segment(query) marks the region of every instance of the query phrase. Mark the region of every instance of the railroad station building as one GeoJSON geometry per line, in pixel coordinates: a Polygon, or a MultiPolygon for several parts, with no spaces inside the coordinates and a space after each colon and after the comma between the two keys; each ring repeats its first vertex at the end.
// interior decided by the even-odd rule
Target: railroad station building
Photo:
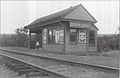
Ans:
{"type": "Polygon", "coordinates": [[[40,47],[41,47],[43,51],[52,52],[67,54],[68,53],[93,53],[97,52],[97,33],[98,29],[94,24],[97,22],[95,18],[80,4],[80,5],[75,6],[50,15],[37,19],[27,26],[24,27],[27,29],[29,29],[29,49],[31,46],[31,42],[33,41],[35,42],[39,41],[41,45],[40,47]],[[31,38],[31,34],[34,33],[35,33],[35,38],[32,40],[31,38]]]}

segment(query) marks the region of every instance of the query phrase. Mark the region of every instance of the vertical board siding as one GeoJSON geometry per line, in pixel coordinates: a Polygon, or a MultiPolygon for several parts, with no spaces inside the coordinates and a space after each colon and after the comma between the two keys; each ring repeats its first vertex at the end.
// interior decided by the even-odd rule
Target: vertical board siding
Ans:
{"type": "Polygon", "coordinates": [[[64,46],[62,45],[55,45],[45,44],[42,46],[44,51],[51,52],[63,53],[64,52],[63,49],[64,51],[64,46]]]}
{"type": "MultiPolygon", "coordinates": [[[[64,52],[64,43],[63,45],[59,44],[43,44],[42,47],[43,51],[51,52],[62,53],[64,52]]],[[[55,23],[48,25],[45,27],[43,28],[50,29],[64,29],[64,27],[60,24],[58,22],[56,23],[55,23]]],[[[42,42],[43,42],[43,41],[42,40],[42,42]]]]}

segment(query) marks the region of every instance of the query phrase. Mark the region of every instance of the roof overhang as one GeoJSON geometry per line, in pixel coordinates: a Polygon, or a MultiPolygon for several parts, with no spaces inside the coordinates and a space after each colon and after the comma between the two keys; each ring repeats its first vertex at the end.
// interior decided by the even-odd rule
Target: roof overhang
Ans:
{"type": "Polygon", "coordinates": [[[58,22],[63,21],[62,17],[61,19],[54,20],[46,21],[41,23],[37,23],[32,25],[31,24],[27,26],[26,26],[23,28],[29,29],[40,28],[44,26],[58,22]]]}

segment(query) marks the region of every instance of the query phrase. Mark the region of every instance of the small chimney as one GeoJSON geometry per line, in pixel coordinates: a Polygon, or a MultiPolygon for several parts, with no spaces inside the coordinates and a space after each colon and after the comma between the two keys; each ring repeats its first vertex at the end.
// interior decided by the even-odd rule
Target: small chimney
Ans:
{"type": "Polygon", "coordinates": [[[69,7],[72,8],[72,6],[69,7]]]}

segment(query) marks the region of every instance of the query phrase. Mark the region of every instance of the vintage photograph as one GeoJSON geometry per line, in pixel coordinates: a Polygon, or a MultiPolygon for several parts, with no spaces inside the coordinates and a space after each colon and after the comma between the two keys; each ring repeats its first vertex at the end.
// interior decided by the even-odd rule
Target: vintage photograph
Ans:
{"type": "Polygon", "coordinates": [[[119,67],[120,45],[120,35],[119,14],[119,0],[91,0],[64,0],[66,1],[60,0],[44,0],[46,1],[35,0],[21,1],[23,0],[15,1],[5,1],[0,1],[1,6],[0,10],[1,10],[0,40],[0,78],[119,78],[119,72],[120,68],[119,67]]]}

